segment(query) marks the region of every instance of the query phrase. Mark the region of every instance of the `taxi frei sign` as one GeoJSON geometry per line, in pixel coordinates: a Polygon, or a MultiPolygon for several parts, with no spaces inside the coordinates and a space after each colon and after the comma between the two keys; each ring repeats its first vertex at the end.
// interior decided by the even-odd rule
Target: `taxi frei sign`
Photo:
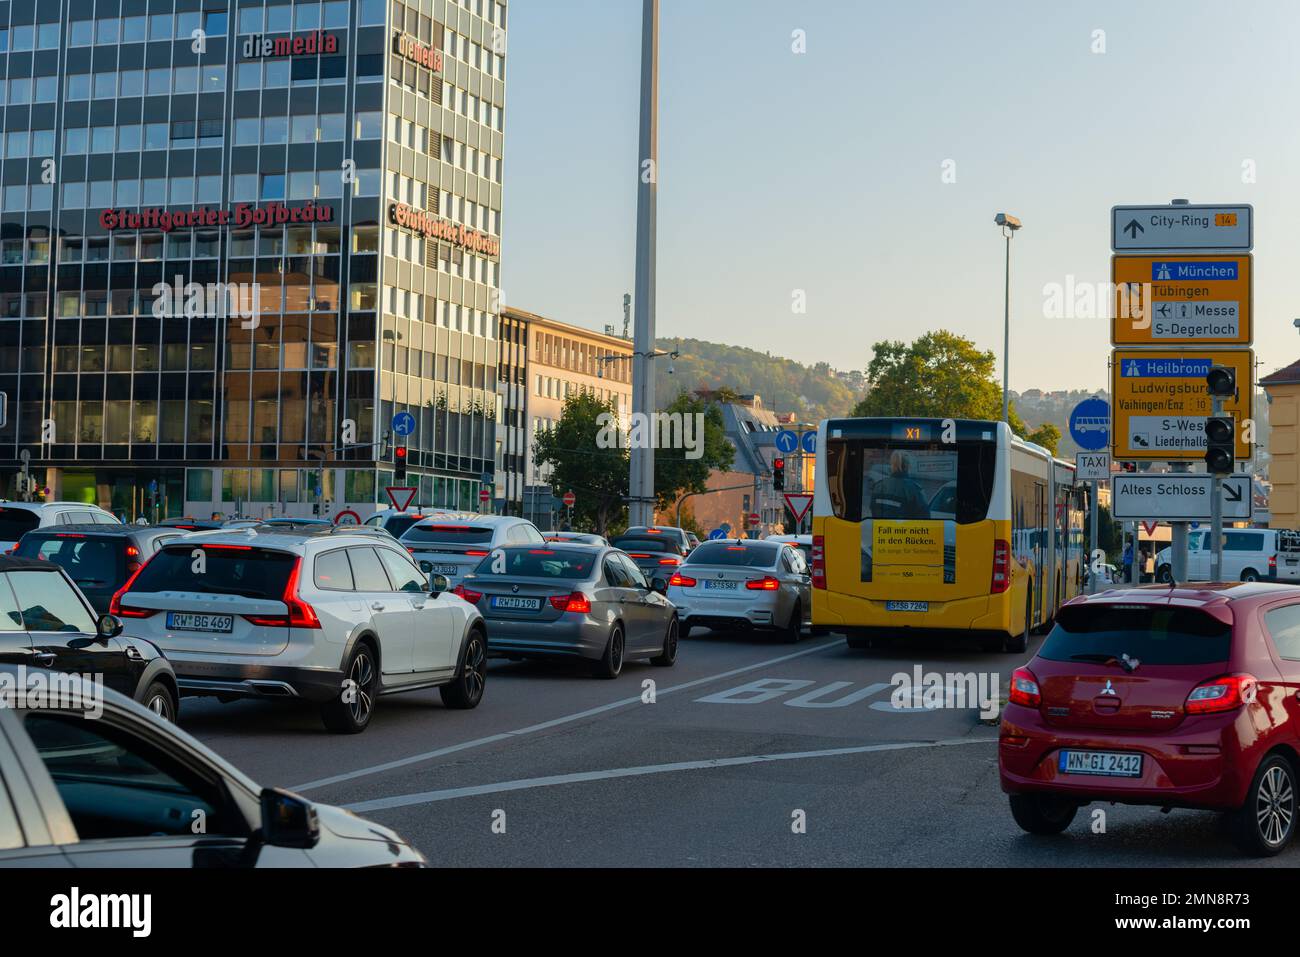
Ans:
{"type": "Polygon", "coordinates": [[[1205,378],[1213,364],[1234,367],[1239,388],[1237,397],[1225,400],[1224,413],[1233,415],[1238,423],[1236,459],[1251,459],[1252,451],[1247,424],[1252,415],[1252,377],[1254,354],[1252,350],[1185,349],[1181,350],[1115,349],[1112,364],[1112,451],[1116,460],[1145,460],[1174,461],[1203,459],[1205,448],[1204,425],[1213,410],[1205,378]]]}

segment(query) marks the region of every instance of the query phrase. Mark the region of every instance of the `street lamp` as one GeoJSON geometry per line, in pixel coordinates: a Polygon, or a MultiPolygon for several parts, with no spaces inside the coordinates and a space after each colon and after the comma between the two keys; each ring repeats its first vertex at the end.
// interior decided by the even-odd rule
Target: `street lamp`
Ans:
{"type": "Polygon", "coordinates": [[[1004,306],[1003,412],[1003,421],[1009,423],[1009,346],[1010,338],[1009,293],[1010,260],[1011,240],[1015,232],[1022,227],[1021,221],[1016,217],[1006,213],[998,213],[995,218],[995,224],[1001,227],[1006,243],[1004,306]]]}

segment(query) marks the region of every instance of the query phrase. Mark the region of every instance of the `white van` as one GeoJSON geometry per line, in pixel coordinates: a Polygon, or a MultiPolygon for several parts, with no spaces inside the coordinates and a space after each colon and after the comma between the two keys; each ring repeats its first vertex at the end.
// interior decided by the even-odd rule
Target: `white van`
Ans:
{"type": "MultiPolygon", "coordinates": [[[[1224,538],[1221,581],[1265,581],[1277,578],[1277,530],[1253,528],[1245,529],[1225,528],[1224,538]]],[[[1209,581],[1212,557],[1209,528],[1201,527],[1190,531],[1188,535],[1188,581],[1209,581]]],[[[1158,582],[1168,582],[1171,578],[1171,548],[1165,548],[1158,553],[1156,559],[1156,577],[1158,582]]]]}

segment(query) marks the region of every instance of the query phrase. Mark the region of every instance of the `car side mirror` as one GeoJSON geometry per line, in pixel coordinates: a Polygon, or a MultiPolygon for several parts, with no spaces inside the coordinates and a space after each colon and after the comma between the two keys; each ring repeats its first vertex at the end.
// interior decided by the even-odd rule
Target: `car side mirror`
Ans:
{"type": "Polygon", "coordinates": [[[308,849],[316,846],[320,837],[320,826],[316,810],[310,802],[300,796],[279,788],[265,788],[260,795],[262,841],[269,846],[308,849]]]}
{"type": "Polygon", "coordinates": [[[122,633],[124,629],[124,624],[117,616],[110,614],[103,614],[98,619],[96,625],[96,632],[99,637],[107,639],[116,637],[122,633]]]}
{"type": "Polygon", "coordinates": [[[449,581],[445,575],[437,573],[429,573],[428,580],[428,586],[430,595],[436,597],[442,593],[447,591],[449,586],[449,581]]]}
{"type": "Polygon", "coordinates": [[[661,578],[654,578],[650,584],[650,590],[662,595],[666,595],[668,586],[667,581],[661,578]]]}

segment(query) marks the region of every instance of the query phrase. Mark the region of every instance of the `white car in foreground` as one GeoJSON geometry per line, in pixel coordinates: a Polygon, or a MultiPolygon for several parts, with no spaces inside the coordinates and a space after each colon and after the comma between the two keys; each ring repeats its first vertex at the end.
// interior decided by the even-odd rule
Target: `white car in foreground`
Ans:
{"type": "Polygon", "coordinates": [[[345,526],[332,529],[218,531],[192,534],[159,550],[114,597],[110,609],[125,621],[128,631],[157,644],[174,667],[182,695],[305,699],[319,703],[324,724],[333,732],[358,733],[369,724],[377,696],[439,686],[445,706],[474,709],[482,698],[486,676],[487,630],[479,610],[447,591],[432,591],[432,584],[403,548],[382,531],[345,526]]]}

